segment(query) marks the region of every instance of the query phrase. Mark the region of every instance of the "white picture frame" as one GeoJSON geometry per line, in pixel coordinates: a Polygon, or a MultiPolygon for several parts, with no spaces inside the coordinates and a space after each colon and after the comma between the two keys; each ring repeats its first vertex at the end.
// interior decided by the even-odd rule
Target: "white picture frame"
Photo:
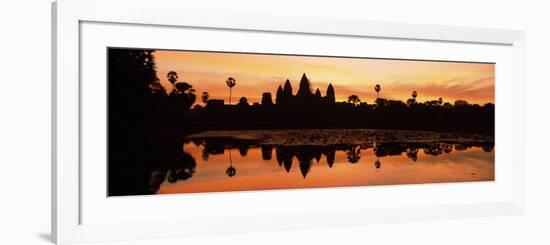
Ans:
{"type": "MultiPolygon", "coordinates": [[[[348,225],[385,223],[520,214],[524,212],[524,86],[524,32],[516,30],[505,30],[351,20],[342,20],[289,16],[269,16],[250,13],[187,11],[181,15],[186,3],[175,1],[164,1],[160,2],[141,0],[129,1],[62,0],[52,3],[52,196],[52,237],[57,244],[65,243],[157,238],[210,234],[348,225]],[[403,205],[386,208],[357,208],[334,211],[321,211],[237,216],[230,219],[222,216],[204,217],[195,217],[191,220],[176,219],[146,222],[122,222],[82,224],[82,194],[81,141],[81,76],[80,71],[81,67],[82,23],[108,23],[220,30],[237,30],[241,31],[348,37],[359,38],[363,37],[405,40],[420,40],[455,43],[466,43],[496,45],[505,45],[511,49],[512,75],[507,81],[512,81],[515,97],[507,111],[512,119],[506,136],[515,151],[508,153],[512,164],[509,173],[511,177],[504,196],[490,201],[472,201],[427,205],[403,205]]],[[[507,101],[513,98],[503,97],[507,101]]]]}

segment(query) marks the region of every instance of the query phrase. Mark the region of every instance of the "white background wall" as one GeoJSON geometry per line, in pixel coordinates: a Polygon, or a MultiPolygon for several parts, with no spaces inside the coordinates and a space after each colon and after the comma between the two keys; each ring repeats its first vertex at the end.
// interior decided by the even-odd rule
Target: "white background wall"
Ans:
{"type": "MultiPolygon", "coordinates": [[[[550,8],[544,5],[546,1],[459,0],[455,1],[430,0],[324,1],[273,0],[267,1],[217,1],[189,1],[189,8],[248,11],[282,14],[346,18],[485,27],[526,29],[527,37],[527,214],[522,216],[382,225],[268,232],[154,241],[130,242],[116,244],[185,244],[282,244],[424,244],[550,244],[548,234],[550,230],[550,163],[548,156],[548,126],[549,80],[550,8]]],[[[0,199],[0,244],[48,244],[50,224],[50,0],[13,0],[2,2],[0,9],[0,65],[0,178],[2,195],[0,199]]],[[[183,15],[192,10],[181,10],[183,15]]]]}

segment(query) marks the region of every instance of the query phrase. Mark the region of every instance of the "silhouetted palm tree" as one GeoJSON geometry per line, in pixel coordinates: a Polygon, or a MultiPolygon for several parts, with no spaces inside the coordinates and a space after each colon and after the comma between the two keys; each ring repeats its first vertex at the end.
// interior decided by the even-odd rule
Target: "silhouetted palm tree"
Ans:
{"type": "Polygon", "coordinates": [[[226,171],[226,173],[229,177],[233,177],[236,173],[236,169],[234,167],[230,166],[226,171]]]}
{"type": "Polygon", "coordinates": [[[419,160],[418,159],[418,149],[416,148],[408,148],[406,151],[406,156],[412,160],[415,161],[419,160]]]}
{"type": "Polygon", "coordinates": [[[231,98],[232,88],[236,85],[236,81],[233,77],[230,77],[226,80],[226,84],[230,89],[229,104],[231,104],[231,98]]]}
{"type": "Polygon", "coordinates": [[[172,86],[172,90],[169,95],[170,97],[170,102],[169,106],[175,114],[179,114],[183,113],[191,108],[191,106],[195,103],[196,99],[195,90],[192,86],[184,81],[178,81],[178,74],[172,70],[167,73],[167,77],[172,86]]]}
{"type": "Polygon", "coordinates": [[[230,166],[227,168],[226,173],[229,177],[233,177],[236,173],[236,167],[235,169],[232,165],[231,150],[231,147],[229,150],[229,154],[230,166]]]}
{"type": "Polygon", "coordinates": [[[418,96],[417,91],[413,91],[411,97],[412,95],[412,98],[407,100],[406,104],[410,106],[411,106],[416,103],[416,97],[418,96]]]}
{"type": "Polygon", "coordinates": [[[381,90],[381,86],[378,84],[376,84],[374,88],[375,92],[376,90],[377,96],[377,100],[379,97],[379,93],[381,90]]]}
{"type": "Polygon", "coordinates": [[[348,103],[350,103],[354,105],[355,106],[359,105],[361,101],[357,95],[350,95],[348,98],[348,103]]]}
{"type": "Polygon", "coordinates": [[[169,73],[168,71],[167,77],[169,82],[173,85],[175,84],[178,79],[178,76],[176,72],[174,71],[170,71],[169,73]]]}
{"type": "Polygon", "coordinates": [[[209,97],[209,93],[207,92],[203,92],[201,96],[202,101],[204,104],[205,105],[207,104],[209,97]]]}
{"type": "Polygon", "coordinates": [[[351,146],[347,153],[347,157],[348,161],[349,162],[353,164],[358,162],[361,157],[360,154],[360,146],[358,145],[354,146],[351,146]]]}

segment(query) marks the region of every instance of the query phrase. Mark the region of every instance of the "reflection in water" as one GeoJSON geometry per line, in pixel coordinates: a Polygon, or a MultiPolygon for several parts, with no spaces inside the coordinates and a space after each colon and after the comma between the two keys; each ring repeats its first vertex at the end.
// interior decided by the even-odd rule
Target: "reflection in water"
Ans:
{"type": "Polygon", "coordinates": [[[381,163],[378,157],[377,158],[375,164],[375,166],[378,170],[381,166],[381,163]]]}
{"type": "Polygon", "coordinates": [[[416,148],[408,148],[406,151],[406,156],[414,161],[417,161],[418,157],[417,158],[418,153],[418,149],[416,148]]]}
{"type": "Polygon", "coordinates": [[[353,164],[358,162],[360,158],[360,146],[356,145],[357,146],[350,146],[350,148],[347,153],[348,162],[352,163],[353,164]]]}
{"type": "Polygon", "coordinates": [[[195,172],[196,162],[194,158],[188,153],[182,152],[181,157],[174,159],[167,165],[152,172],[149,184],[152,192],[157,192],[159,187],[165,179],[169,183],[174,183],[178,181],[186,180],[192,177],[195,172]]]}
{"type": "Polygon", "coordinates": [[[226,173],[229,177],[233,177],[236,173],[236,168],[233,167],[232,164],[231,149],[229,149],[229,160],[230,166],[227,168],[226,173]]]}
{"type": "Polygon", "coordinates": [[[272,149],[273,147],[268,145],[265,145],[261,146],[262,155],[262,159],[265,160],[271,160],[272,156],[272,149]]]}
{"type": "Polygon", "coordinates": [[[166,144],[159,144],[156,148],[147,150],[145,155],[136,152],[135,163],[111,169],[119,178],[110,179],[109,187],[127,195],[229,191],[325,187],[357,186],[395,184],[454,182],[471,181],[494,181],[494,144],[489,142],[461,143],[410,143],[388,142],[357,144],[311,145],[268,145],[252,140],[239,140],[231,138],[207,137],[166,144]]]}
{"type": "Polygon", "coordinates": [[[387,142],[370,145],[333,145],[321,146],[261,145],[242,140],[215,138],[187,141],[183,147],[185,154],[191,156],[187,159],[192,167],[196,165],[192,156],[202,156],[197,168],[198,175],[193,175],[195,168],[187,172],[192,174],[184,175],[180,169],[177,179],[171,177],[169,171],[165,181],[160,180],[164,177],[156,172],[151,175],[157,193],[178,193],[293,188],[350,186],[391,184],[471,181],[494,180],[494,155],[492,143],[401,143],[387,142]],[[219,164],[224,162],[224,158],[229,160],[229,166],[225,171],[226,176],[220,175],[219,164]],[[236,179],[228,178],[236,175],[235,160],[238,164],[242,175],[236,179]],[[235,158],[232,154],[232,149],[237,149],[240,154],[235,158]],[[340,166],[334,170],[334,165],[349,164],[350,167],[340,166]],[[301,181],[294,178],[294,173],[299,173],[301,181]],[[313,168],[319,175],[310,176],[313,168]],[[386,167],[382,171],[382,162],[386,162],[386,167]],[[375,165],[362,165],[363,161],[375,165]],[[272,165],[266,165],[262,162],[273,163],[272,165]],[[371,168],[379,171],[369,172],[371,168]]]}

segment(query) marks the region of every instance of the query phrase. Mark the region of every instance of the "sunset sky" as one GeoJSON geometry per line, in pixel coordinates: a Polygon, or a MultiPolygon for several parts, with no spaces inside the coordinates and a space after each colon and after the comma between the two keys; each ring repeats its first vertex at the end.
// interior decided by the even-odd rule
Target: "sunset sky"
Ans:
{"type": "MultiPolygon", "coordinates": [[[[335,87],[336,101],[345,101],[350,94],[358,95],[361,101],[372,104],[376,98],[376,93],[373,88],[377,83],[381,85],[380,97],[406,101],[415,89],[418,93],[417,100],[422,102],[442,97],[445,102],[453,102],[459,98],[472,103],[484,104],[489,102],[494,103],[494,64],[398,60],[354,58],[319,57],[248,54],[180,51],[158,51],[154,53],[158,76],[166,89],[171,91],[171,86],[166,77],[167,71],[177,71],[180,80],[191,84],[199,96],[206,90],[212,99],[223,99],[228,102],[229,90],[224,81],[231,76],[237,80],[237,84],[233,89],[232,103],[237,103],[240,97],[246,97],[250,103],[259,102],[263,92],[271,92],[274,100],[278,85],[282,86],[287,78],[291,81],[294,94],[297,90],[300,78],[304,72],[310,80],[313,93],[318,87],[324,97],[329,82],[335,87]]],[[[196,103],[200,103],[199,97],[196,103]]]]}

